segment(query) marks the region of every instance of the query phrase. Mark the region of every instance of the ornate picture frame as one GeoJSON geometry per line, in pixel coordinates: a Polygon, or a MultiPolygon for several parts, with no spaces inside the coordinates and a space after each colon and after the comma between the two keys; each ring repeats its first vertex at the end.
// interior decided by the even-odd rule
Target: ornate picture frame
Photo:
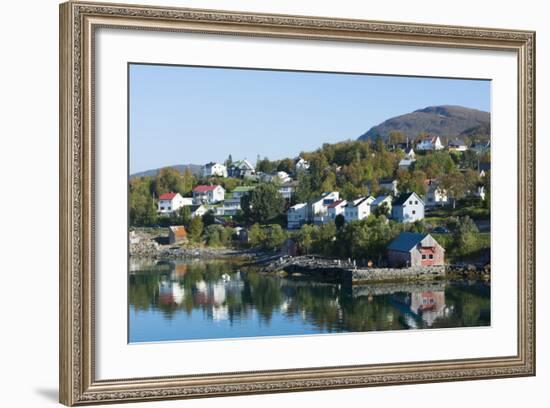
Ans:
{"type": "Polygon", "coordinates": [[[66,2],[60,5],[60,317],[60,402],[67,405],[115,402],[123,402],[327,389],[527,376],[535,375],[535,32],[528,31],[353,20],[130,5],[122,5],[79,2],[66,2]],[[201,374],[161,377],[147,377],[100,380],[96,379],[95,316],[95,196],[97,188],[95,174],[95,138],[94,61],[95,31],[102,27],[168,32],[187,32],[292,39],[440,47],[451,49],[470,49],[514,52],[517,57],[517,124],[518,195],[517,300],[517,353],[513,355],[466,359],[308,368],[246,372],[201,374]]]}

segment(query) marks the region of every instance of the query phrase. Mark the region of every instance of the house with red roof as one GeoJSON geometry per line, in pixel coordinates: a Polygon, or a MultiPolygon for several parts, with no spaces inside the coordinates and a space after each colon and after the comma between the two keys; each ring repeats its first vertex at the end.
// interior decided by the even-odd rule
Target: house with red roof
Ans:
{"type": "Polygon", "coordinates": [[[224,201],[225,190],[222,186],[218,185],[197,185],[193,190],[193,199],[195,203],[204,203],[211,204],[219,202],[224,201]]]}
{"type": "Polygon", "coordinates": [[[345,208],[347,204],[347,200],[338,200],[330,204],[327,208],[328,214],[328,218],[333,221],[335,221],[336,217],[341,214],[344,215],[345,208]]]}
{"type": "Polygon", "coordinates": [[[168,216],[178,210],[183,206],[192,204],[192,198],[188,197],[182,197],[179,193],[169,192],[160,195],[157,205],[157,211],[159,215],[164,215],[168,216]]]}

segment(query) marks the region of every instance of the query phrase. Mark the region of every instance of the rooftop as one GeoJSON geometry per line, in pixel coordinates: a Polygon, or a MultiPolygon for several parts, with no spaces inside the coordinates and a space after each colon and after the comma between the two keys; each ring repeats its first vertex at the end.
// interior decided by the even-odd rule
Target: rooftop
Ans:
{"type": "Polygon", "coordinates": [[[193,190],[193,192],[202,193],[215,190],[217,188],[221,186],[217,185],[197,185],[193,190]]]}
{"type": "Polygon", "coordinates": [[[159,198],[161,200],[171,200],[179,193],[170,192],[169,193],[165,193],[160,195],[159,198]]]}
{"type": "Polygon", "coordinates": [[[388,250],[391,250],[403,252],[408,252],[419,244],[428,234],[408,232],[402,232],[392,241],[388,247],[388,250]]]}

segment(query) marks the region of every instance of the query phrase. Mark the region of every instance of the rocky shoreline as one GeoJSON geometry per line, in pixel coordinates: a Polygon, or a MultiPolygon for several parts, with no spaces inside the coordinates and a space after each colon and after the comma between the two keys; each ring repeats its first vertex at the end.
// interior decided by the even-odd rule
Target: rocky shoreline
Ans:
{"type": "Polygon", "coordinates": [[[260,272],[268,274],[278,274],[282,271],[291,274],[296,274],[324,280],[357,283],[415,281],[433,281],[445,279],[460,280],[477,280],[490,281],[490,265],[451,265],[427,267],[395,268],[363,268],[348,260],[333,259],[311,256],[298,256],[294,257],[281,257],[264,262],[260,267],[260,272]]]}

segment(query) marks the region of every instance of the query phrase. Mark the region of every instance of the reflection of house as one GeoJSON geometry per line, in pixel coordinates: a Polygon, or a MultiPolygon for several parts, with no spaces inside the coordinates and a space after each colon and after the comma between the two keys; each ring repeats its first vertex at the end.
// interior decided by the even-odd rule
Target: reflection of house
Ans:
{"type": "Polygon", "coordinates": [[[352,201],[348,201],[344,210],[344,214],[346,222],[361,220],[369,216],[371,212],[371,205],[373,201],[375,201],[374,197],[370,196],[366,197],[362,197],[352,201]]]}
{"type": "Polygon", "coordinates": [[[449,202],[447,191],[441,187],[440,182],[434,179],[426,179],[427,189],[425,207],[443,206],[447,205],[449,202]]]}
{"type": "Polygon", "coordinates": [[[307,203],[300,203],[290,207],[287,212],[287,229],[297,229],[307,221],[307,203]]]}
{"type": "Polygon", "coordinates": [[[193,190],[193,198],[196,203],[215,203],[224,200],[224,195],[225,191],[222,186],[218,185],[197,185],[193,190]]]}
{"type": "Polygon", "coordinates": [[[159,303],[163,305],[171,305],[175,304],[179,306],[185,297],[185,290],[178,282],[174,282],[163,280],[159,282],[159,303]]]}
{"type": "Polygon", "coordinates": [[[178,193],[171,192],[159,195],[158,207],[157,212],[158,210],[159,215],[169,215],[186,205],[192,205],[192,199],[183,197],[178,193]]]}
{"type": "Polygon", "coordinates": [[[446,310],[445,297],[445,292],[443,291],[435,291],[413,292],[410,296],[411,301],[410,304],[410,310],[415,314],[420,316],[428,326],[432,326],[436,319],[445,315],[446,310]]]}
{"type": "Polygon", "coordinates": [[[439,136],[428,136],[420,141],[416,146],[416,149],[422,151],[426,151],[441,150],[444,148],[443,144],[442,144],[439,136]]]}
{"type": "Polygon", "coordinates": [[[214,176],[221,177],[227,177],[228,175],[227,169],[225,165],[218,163],[214,162],[210,162],[203,166],[202,171],[204,177],[210,177],[214,176]]]}
{"type": "Polygon", "coordinates": [[[397,238],[392,241],[388,247],[388,259],[390,266],[395,267],[424,266],[439,266],[444,265],[444,255],[445,251],[430,234],[426,234],[407,232],[401,232],[397,238]]]}
{"type": "Polygon", "coordinates": [[[169,243],[172,244],[183,242],[187,241],[187,233],[184,226],[170,226],[169,229],[169,243]]]}
{"type": "Polygon", "coordinates": [[[392,211],[392,218],[398,222],[414,222],[418,220],[422,220],[424,217],[424,203],[420,197],[416,193],[412,192],[413,193],[403,193],[393,202],[392,211]]]}

